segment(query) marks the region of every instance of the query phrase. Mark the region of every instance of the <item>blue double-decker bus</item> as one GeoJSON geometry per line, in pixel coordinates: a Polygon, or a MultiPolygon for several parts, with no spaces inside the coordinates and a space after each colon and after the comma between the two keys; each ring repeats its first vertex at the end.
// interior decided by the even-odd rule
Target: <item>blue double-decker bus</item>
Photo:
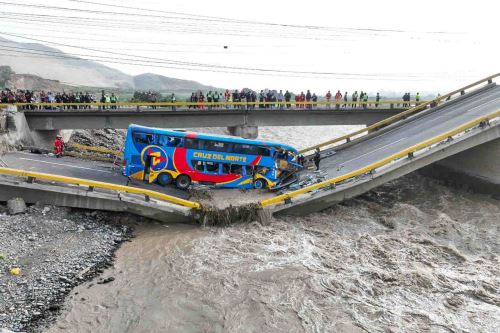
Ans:
{"type": "Polygon", "coordinates": [[[228,136],[194,133],[153,128],[136,125],[130,125],[127,133],[124,150],[124,160],[123,175],[129,177],[151,183],[156,182],[163,186],[174,182],[178,188],[186,189],[192,184],[206,184],[218,187],[250,189],[276,188],[303,166],[297,163],[299,154],[297,150],[290,146],[274,142],[251,140],[228,136]]]}

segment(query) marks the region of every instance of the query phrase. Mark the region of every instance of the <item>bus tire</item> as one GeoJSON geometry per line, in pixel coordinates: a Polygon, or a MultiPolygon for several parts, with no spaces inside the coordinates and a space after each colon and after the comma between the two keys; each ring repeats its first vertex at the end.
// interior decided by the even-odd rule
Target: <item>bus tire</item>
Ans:
{"type": "Polygon", "coordinates": [[[253,184],[255,189],[262,189],[266,188],[266,181],[265,183],[264,179],[258,179],[253,182],[253,184]]]}
{"type": "Polygon", "coordinates": [[[191,179],[189,176],[182,174],[176,178],[176,185],[179,189],[183,189],[184,190],[188,189],[191,183],[191,179]]]}
{"type": "Polygon", "coordinates": [[[162,186],[165,186],[172,183],[173,179],[169,172],[164,172],[160,174],[159,174],[157,178],[157,182],[162,186]]]}

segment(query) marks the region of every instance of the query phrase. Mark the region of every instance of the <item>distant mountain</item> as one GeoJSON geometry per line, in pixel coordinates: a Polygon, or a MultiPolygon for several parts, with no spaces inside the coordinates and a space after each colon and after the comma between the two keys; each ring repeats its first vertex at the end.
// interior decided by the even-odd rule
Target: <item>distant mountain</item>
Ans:
{"type": "MultiPolygon", "coordinates": [[[[28,49],[27,52],[36,54],[0,54],[0,66],[9,66],[17,75],[22,74],[33,75],[50,80],[56,80],[65,85],[77,86],[117,88],[124,90],[153,90],[166,93],[171,92],[182,94],[187,94],[197,90],[206,91],[216,89],[210,86],[206,86],[194,81],[185,80],[172,78],[150,73],[133,76],[124,73],[120,71],[95,62],[71,56],[55,48],[36,43],[22,43],[13,41],[0,37],[1,46],[21,51],[28,49]]],[[[22,89],[36,89],[28,85],[30,80],[26,78],[22,89]]]]}
{"type": "Polygon", "coordinates": [[[130,76],[115,69],[90,61],[71,56],[57,49],[40,44],[34,43],[21,43],[8,40],[0,37],[0,41],[2,46],[21,51],[28,49],[27,52],[39,54],[20,54],[12,55],[0,54],[0,65],[10,66],[15,73],[22,74],[30,74],[72,85],[85,86],[126,88],[133,89],[133,78],[130,76]]]}
{"type": "Polygon", "coordinates": [[[186,94],[195,91],[199,90],[206,91],[218,89],[216,87],[203,85],[195,81],[185,80],[167,77],[160,75],[150,73],[140,74],[141,75],[134,76],[133,80],[134,84],[136,90],[155,90],[161,92],[170,92],[174,91],[180,94],[186,94]]]}

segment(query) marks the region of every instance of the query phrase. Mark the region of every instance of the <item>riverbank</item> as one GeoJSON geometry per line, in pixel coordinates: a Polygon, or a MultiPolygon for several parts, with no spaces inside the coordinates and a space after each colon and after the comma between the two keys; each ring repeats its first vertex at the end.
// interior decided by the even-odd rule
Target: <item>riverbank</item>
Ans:
{"type": "Polygon", "coordinates": [[[67,209],[58,207],[35,205],[27,208],[26,212],[9,216],[6,206],[0,205],[0,327],[17,332],[40,332],[50,325],[58,315],[67,296],[73,288],[89,280],[93,283],[111,283],[113,279],[94,279],[106,269],[112,266],[115,252],[120,244],[131,237],[132,228],[125,225],[129,220],[129,215],[67,209]],[[20,268],[17,276],[16,268],[20,268]]]}

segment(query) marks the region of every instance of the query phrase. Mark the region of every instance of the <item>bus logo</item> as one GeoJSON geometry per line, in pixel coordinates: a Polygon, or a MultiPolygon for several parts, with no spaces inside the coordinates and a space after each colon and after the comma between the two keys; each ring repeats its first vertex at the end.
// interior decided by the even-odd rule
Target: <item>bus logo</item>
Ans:
{"type": "Polygon", "coordinates": [[[153,171],[158,171],[162,170],[166,168],[168,163],[168,157],[164,150],[157,146],[149,146],[144,148],[142,152],[142,161],[143,165],[146,165],[146,159],[149,158],[151,159],[150,166],[153,171]]]}

